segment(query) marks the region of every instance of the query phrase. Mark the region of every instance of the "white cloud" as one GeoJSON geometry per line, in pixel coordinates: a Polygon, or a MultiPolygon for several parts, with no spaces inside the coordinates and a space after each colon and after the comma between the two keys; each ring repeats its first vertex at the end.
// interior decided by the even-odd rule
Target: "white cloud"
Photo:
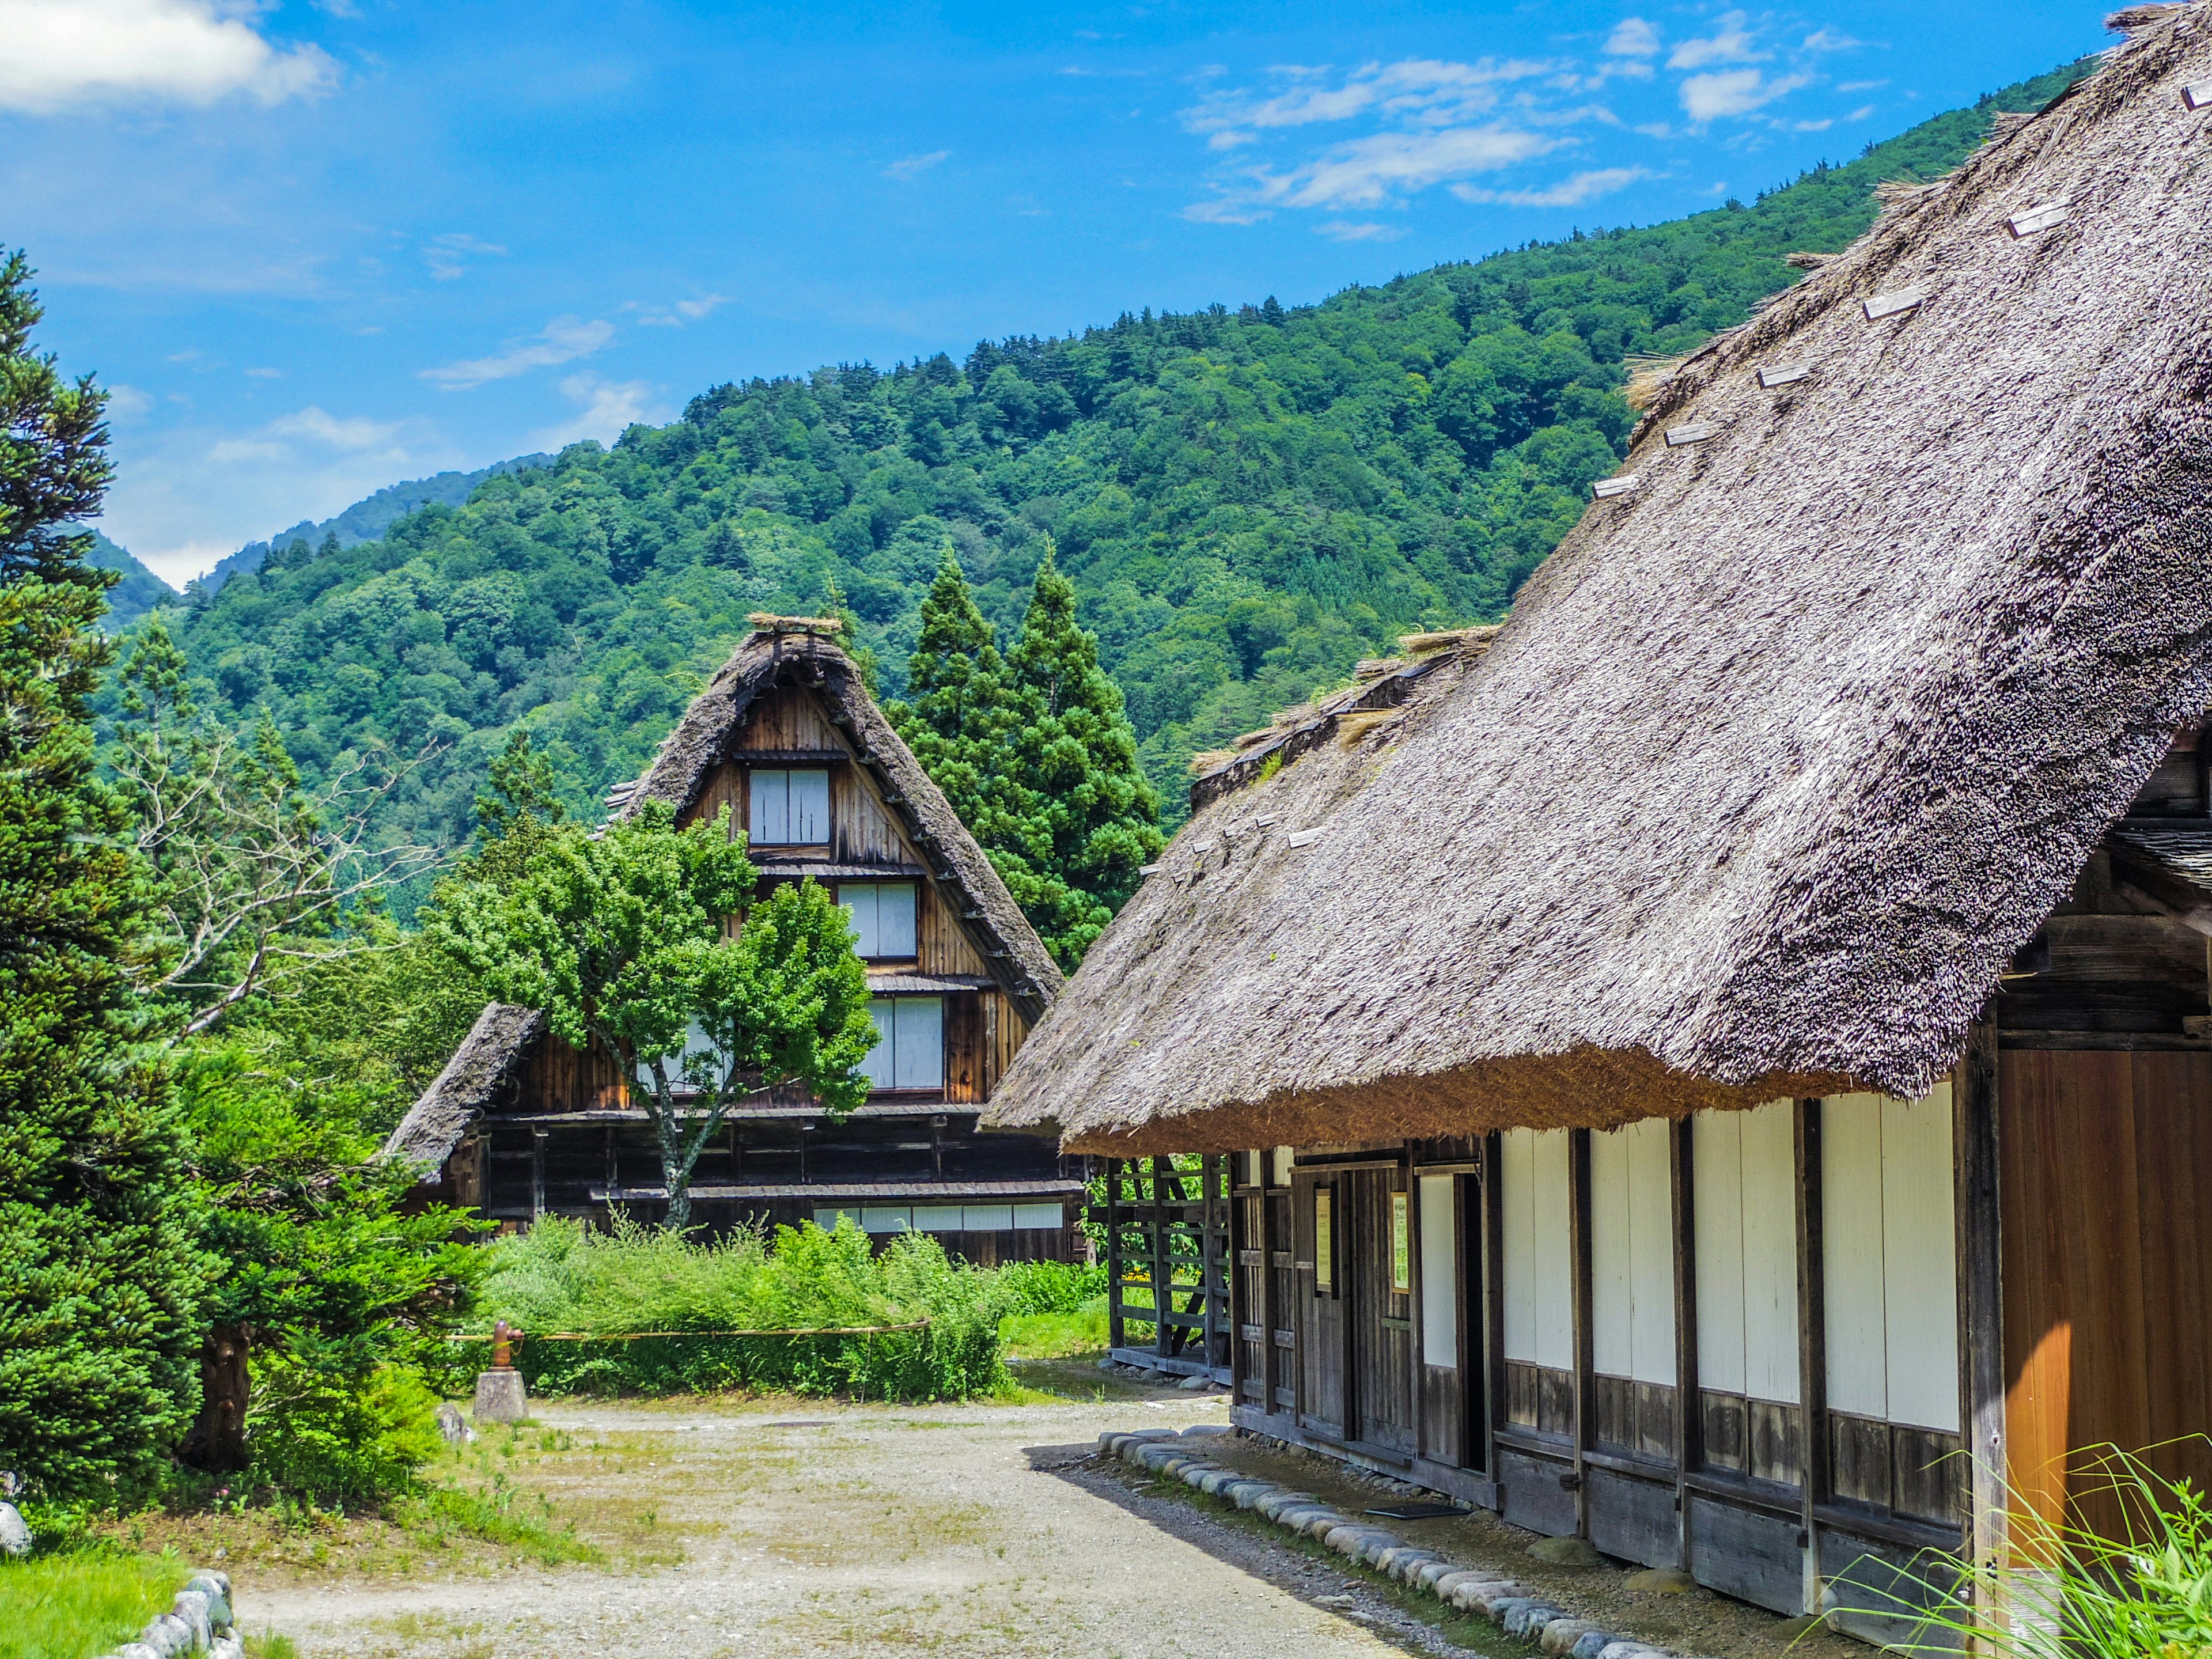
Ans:
{"type": "Polygon", "coordinates": [[[1735,11],[1723,15],[1713,36],[1686,40],[1677,46],[1667,61],[1672,69],[1698,69],[1715,63],[1752,63],[1764,61],[1772,54],[1756,51],[1745,13],[1735,11]]]}
{"type": "Polygon", "coordinates": [[[240,94],[265,104],[318,94],[335,83],[337,66],[314,45],[280,48],[256,30],[250,8],[216,0],[0,0],[0,106],[42,114],[89,103],[124,100],[178,101],[201,106],[240,94]]]}
{"type": "Polygon", "coordinates": [[[420,376],[449,391],[466,390],[492,380],[510,378],[538,368],[556,366],[595,353],[605,346],[615,334],[614,325],[603,320],[582,321],[572,316],[556,319],[536,336],[510,343],[507,349],[492,356],[459,362],[419,371],[420,376]]]}
{"type": "Polygon", "coordinates": [[[1284,175],[1255,174],[1261,198],[1268,203],[1293,207],[1370,207],[1401,192],[1413,192],[1444,181],[1524,161],[1557,149],[1561,142],[1496,122],[1477,128],[1460,128],[1425,133],[1382,133],[1339,146],[1316,161],[1284,175]]]}
{"type": "Polygon", "coordinates": [[[1832,27],[1824,27],[1807,37],[1802,43],[1802,50],[1809,52],[1837,52],[1856,49],[1864,43],[1832,27]]]}
{"type": "Polygon", "coordinates": [[[243,372],[247,378],[272,380],[285,378],[284,371],[271,367],[248,367],[243,372]]]}
{"type": "Polygon", "coordinates": [[[1652,176],[1647,168],[1632,167],[1589,170],[1579,173],[1548,188],[1500,191],[1462,185],[1453,185],[1452,194],[1470,204],[1492,204],[1529,207],[1572,207],[1618,191],[1636,181],[1652,176]]]}
{"type": "Polygon", "coordinates": [[[1273,71],[1281,89],[1264,98],[1242,89],[1217,93],[1183,113],[1187,131],[1210,135],[1210,143],[1218,149],[1248,142],[1260,131],[1287,129],[1370,116],[1416,127],[1449,125],[1489,112],[1497,106],[1499,87],[1553,73],[1560,66],[1549,60],[1482,58],[1474,63],[1429,59],[1367,64],[1334,82],[1326,69],[1284,65],[1273,71]]]}
{"type": "Polygon", "coordinates": [[[1646,57],[1655,55],[1661,50],[1660,36],[1652,24],[1639,17],[1629,17],[1617,25],[1602,48],[1605,54],[1620,57],[1646,57]]]}
{"type": "Polygon", "coordinates": [[[1382,223],[1340,221],[1329,221],[1316,226],[1316,233],[1340,241],[1381,241],[1395,240],[1406,234],[1403,228],[1382,223]]]}
{"type": "Polygon", "coordinates": [[[1887,79],[1845,82],[1838,84],[1838,90],[1846,93],[1879,90],[1891,84],[1887,79]]]}
{"type": "Polygon", "coordinates": [[[1723,117],[1748,113],[1808,83],[1811,77],[1802,75],[1783,76],[1769,82],[1756,68],[1690,76],[1681,85],[1680,96],[1683,108],[1693,121],[1701,123],[1723,117]]]}
{"type": "Polygon", "coordinates": [[[1268,211],[1247,199],[1222,198],[1190,204],[1182,210],[1181,217],[1194,222],[1237,225],[1250,225],[1271,216],[1268,211]]]}
{"type": "Polygon", "coordinates": [[[1835,124],[1832,117],[1813,120],[1801,120],[1792,124],[1792,130],[1803,134],[1826,131],[1835,124]]]}
{"type": "Polygon", "coordinates": [[[620,309],[634,314],[640,325],[679,328],[708,317],[718,307],[731,301],[731,297],[718,293],[678,301],[666,306],[642,301],[626,301],[620,309]]]}
{"type": "Polygon", "coordinates": [[[528,442],[535,448],[556,451],[570,444],[589,439],[609,444],[632,423],[664,420],[665,415],[648,403],[653,389],[647,381],[609,381],[587,373],[567,376],[561,383],[561,392],[580,406],[571,418],[534,433],[528,442]]]}
{"type": "Polygon", "coordinates": [[[1863,120],[1876,112],[1876,106],[1869,104],[1857,107],[1841,118],[1848,123],[1863,120]]]}
{"type": "Polygon", "coordinates": [[[155,406],[155,398],[142,390],[124,383],[118,383],[104,388],[107,393],[106,415],[111,421],[135,421],[150,412],[155,406]]]}
{"type": "Polygon", "coordinates": [[[505,246],[494,244],[462,233],[449,233],[433,238],[422,252],[434,279],[441,281],[454,280],[465,274],[469,256],[506,257],[509,251],[505,246]]]}
{"type": "Polygon", "coordinates": [[[951,152],[946,149],[937,151],[911,155],[897,160],[883,169],[883,176],[902,182],[910,181],[922,173],[934,167],[948,159],[951,152]]]}

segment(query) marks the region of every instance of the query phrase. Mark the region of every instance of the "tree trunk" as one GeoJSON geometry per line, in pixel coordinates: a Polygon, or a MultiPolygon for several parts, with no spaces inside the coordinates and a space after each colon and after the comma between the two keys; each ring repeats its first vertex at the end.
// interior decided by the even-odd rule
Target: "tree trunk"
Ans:
{"type": "Polygon", "coordinates": [[[244,1326],[216,1326],[204,1338],[200,1364],[204,1397],[198,1418],[185,1442],[184,1462],[208,1473],[229,1473],[244,1470],[249,1462],[246,1440],[246,1422],[250,1397],[249,1340],[244,1326]]]}

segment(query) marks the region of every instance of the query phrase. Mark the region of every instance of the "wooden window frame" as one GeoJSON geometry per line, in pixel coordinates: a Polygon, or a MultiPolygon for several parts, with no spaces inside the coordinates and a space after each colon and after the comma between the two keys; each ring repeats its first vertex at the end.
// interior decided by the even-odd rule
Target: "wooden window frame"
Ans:
{"type": "Polygon", "coordinates": [[[783,849],[835,846],[836,835],[835,767],[827,761],[799,763],[787,760],[757,762],[739,757],[744,774],[744,790],[743,828],[748,838],[748,851],[755,848],[783,849]],[[824,777],[824,834],[819,841],[767,842],[753,839],[752,831],[755,779],[763,773],[792,774],[800,772],[820,772],[824,777]]]}
{"type": "Polygon", "coordinates": [[[833,902],[842,908],[843,904],[843,890],[848,886],[868,886],[880,889],[886,886],[904,886],[914,890],[915,951],[903,955],[860,954],[863,963],[888,964],[919,963],[922,909],[921,884],[918,879],[898,878],[885,879],[872,878],[836,878],[830,883],[833,902]]]}

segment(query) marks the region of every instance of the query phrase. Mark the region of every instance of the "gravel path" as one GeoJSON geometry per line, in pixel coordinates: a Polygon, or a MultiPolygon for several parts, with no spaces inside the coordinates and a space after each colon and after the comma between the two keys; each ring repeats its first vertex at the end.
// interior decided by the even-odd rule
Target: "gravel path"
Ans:
{"type": "Polygon", "coordinates": [[[846,1656],[894,1654],[1215,1659],[1462,1652],[1328,1563],[1164,1496],[1090,1456],[1100,1430],[1224,1420],[1225,1401],[1184,1396],[1150,1410],[1141,1402],[901,1409],[809,1403],[781,1419],[734,1407],[540,1406],[538,1418],[586,1438],[612,1434],[634,1450],[618,1467],[552,1468],[538,1482],[568,1513],[588,1515],[594,1504],[653,1506],[684,1548],[683,1563],[627,1575],[581,1567],[425,1581],[240,1581],[240,1609],[246,1629],[289,1633],[305,1656],[404,1655],[437,1659],[509,1659],[509,1656],[846,1656]]]}

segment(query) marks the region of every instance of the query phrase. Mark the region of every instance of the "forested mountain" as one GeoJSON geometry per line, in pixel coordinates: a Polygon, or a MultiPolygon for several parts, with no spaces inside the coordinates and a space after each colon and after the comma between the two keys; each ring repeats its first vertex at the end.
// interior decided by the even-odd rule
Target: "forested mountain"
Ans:
{"type": "Polygon", "coordinates": [[[119,572],[120,580],[106,592],[108,611],[102,625],[109,632],[122,631],[157,605],[176,602],[178,593],[131,553],[95,530],[88,562],[96,568],[119,572]]]}
{"type": "Polygon", "coordinates": [[[631,428],[611,450],[578,445],[543,466],[488,478],[462,506],[430,505],[355,547],[284,549],[191,606],[179,629],[210,704],[240,716],[265,706],[311,775],[356,744],[447,745],[412,776],[396,825],[421,838],[459,842],[487,757],[520,721],[562,760],[580,797],[633,772],[758,609],[809,610],[842,599],[895,694],[947,538],[1004,639],[1051,537],[1127,703],[1172,824],[1181,815],[1187,759],[1345,674],[1402,631],[1493,618],[1582,511],[1590,481],[1614,468],[1632,417],[1619,394],[1628,357],[1684,351],[1796,277],[1784,254],[1840,249],[1870,223],[1877,181],[1937,175],[1965,157],[1997,110],[2035,108],[2094,65],[2087,61],[2004,91],[1759,198],[1655,227],[1597,232],[1343,291],[1318,305],[1128,316],[1065,339],[1013,338],[882,371],[860,364],[714,388],[665,428],[631,428]]]}

